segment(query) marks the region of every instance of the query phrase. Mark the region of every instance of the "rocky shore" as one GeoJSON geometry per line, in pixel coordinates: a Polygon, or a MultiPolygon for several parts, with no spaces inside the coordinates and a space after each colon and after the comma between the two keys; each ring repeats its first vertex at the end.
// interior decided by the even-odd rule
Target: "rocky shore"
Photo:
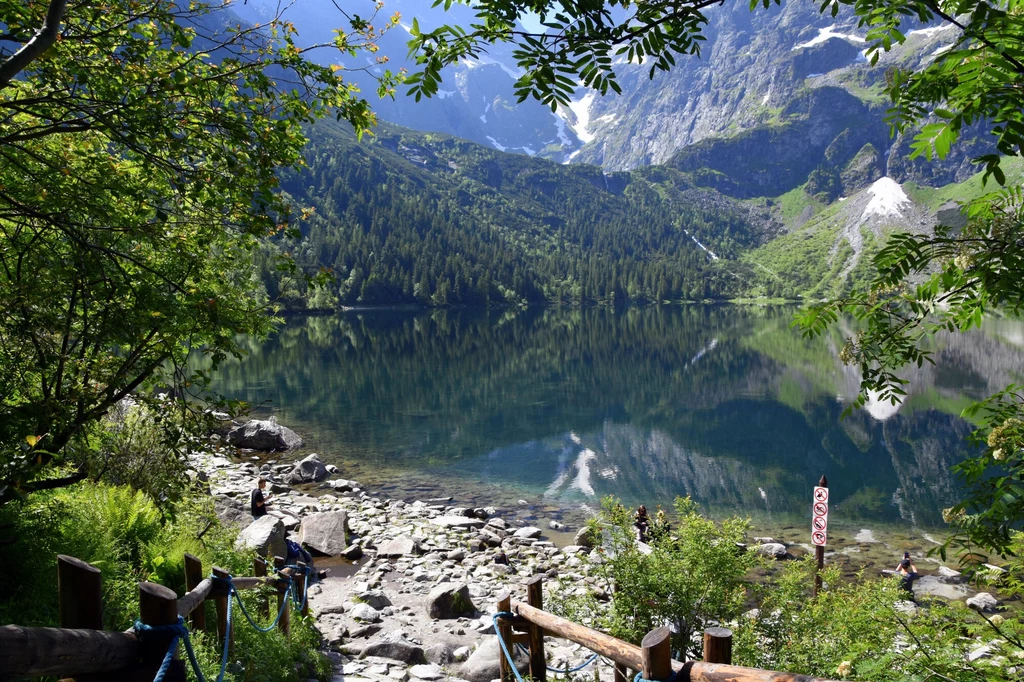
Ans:
{"type": "MultiPolygon", "coordinates": [[[[572,544],[560,548],[544,537],[546,530],[533,524],[525,500],[515,509],[459,506],[452,497],[417,500],[391,499],[367,491],[313,454],[300,460],[246,451],[244,439],[228,438],[236,447],[215,446],[210,452],[194,456],[193,465],[201,479],[207,481],[221,520],[240,526],[239,545],[267,555],[285,555],[285,537],[299,542],[312,552],[317,568],[329,568],[328,575],[309,589],[310,606],[336,668],[336,682],[409,682],[447,679],[487,682],[498,677],[499,650],[492,621],[498,595],[509,590],[514,598],[525,599],[525,580],[536,575],[546,575],[545,592],[566,589],[608,600],[611,588],[589,570],[600,557],[595,554],[585,529],[579,529],[572,544]],[[249,498],[259,476],[268,479],[269,515],[253,522],[249,498]]],[[[979,610],[996,610],[999,601],[989,593],[975,594],[957,572],[941,566],[936,574],[923,577],[915,593],[965,601],[979,610]]],[[[549,639],[546,649],[550,666],[562,669],[584,663],[591,652],[563,640],[549,639]]],[[[786,544],[757,537],[751,549],[783,560],[788,556],[786,544]]],[[[600,660],[584,670],[589,677],[597,666],[602,679],[612,679],[612,667],[600,660]]],[[[289,429],[266,422],[282,443],[296,441],[289,429]]],[[[526,655],[517,654],[521,669],[526,670],[526,655]]]]}

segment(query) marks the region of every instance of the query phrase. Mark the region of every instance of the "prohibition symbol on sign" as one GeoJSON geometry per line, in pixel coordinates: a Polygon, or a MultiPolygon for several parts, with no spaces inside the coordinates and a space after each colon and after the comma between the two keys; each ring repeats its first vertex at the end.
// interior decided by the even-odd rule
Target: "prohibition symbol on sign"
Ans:
{"type": "Polygon", "coordinates": [[[814,531],[812,534],[812,543],[817,546],[824,546],[826,543],[826,533],[823,531],[814,531]]]}
{"type": "Polygon", "coordinates": [[[813,519],[812,524],[813,531],[826,531],[827,527],[827,518],[819,516],[813,519]]]}
{"type": "Polygon", "coordinates": [[[827,503],[828,499],[828,488],[817,486],[814,489],[814,500],[817,502],[827,503]]]}
{"type": "Polygon", "coordinates": [[[826,516],[828,512],[828,508],[827,504],[820,502],[815,502],[813,505],[813,514],[817,516],[826,516]]]}

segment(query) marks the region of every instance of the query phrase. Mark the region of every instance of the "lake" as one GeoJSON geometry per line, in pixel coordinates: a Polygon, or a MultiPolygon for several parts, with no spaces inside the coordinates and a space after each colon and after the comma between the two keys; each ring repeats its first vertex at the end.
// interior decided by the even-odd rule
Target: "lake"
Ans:
{"type": "Polygon", "coordinates": [[[790,327],[794,307],[692,305],[636,308],[531,308],[520,310],[355,311],[335,316],[292,318],[269,342],[252,344],[248,358],[224,365],[214,387],[224,395],[263,405],[257,415],[274,414],[308,441],[303,453],[314,451],[366,486],[416,495],[452,495],[463,504],[515,504],[521,497],[550,511],[595,508],[604,495],[617,495],[626,505],[670,506],[675,496],[691,496],[713,515],[736,513],[753,517],[760,525],[809,524],[810,491],[823,473],[829,478],[832,523],[917,529],[941,528],[941,510],[956,501],[959,487],[949,468],[971,451],[966,440],[973,426],[958,416],[964,406],[1018,379],[1024,363],[1024,323],[992,319],[980,330],[936,339],[935,365],[909,371],[910,395],[903,406],[875,402],[843,419],[840,414],[857,393],[860,376],[837,360],[847,328],[810,341],[790,327]]]}

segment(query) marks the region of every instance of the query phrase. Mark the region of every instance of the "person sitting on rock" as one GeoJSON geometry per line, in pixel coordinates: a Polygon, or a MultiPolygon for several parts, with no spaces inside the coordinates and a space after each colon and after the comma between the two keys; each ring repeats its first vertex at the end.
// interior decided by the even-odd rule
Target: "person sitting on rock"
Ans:
{"type": "Polygon", "coordinates": [[[270,494],[264,494],[264,490],[268,481],[261,476],[258,480],[258,487],[251,492],[251,513],[253,518],[257,519],[268,514],[267,507],[269,503],[270,494]]]}
{"type": "Polygon", "coordinates": [[[647,542],[647,533],[650,526],[650,521],[647,510],[645,505],[640,505],[634,515],[634,526],[638,532],[638,541],[642,543],[647,542]]]}

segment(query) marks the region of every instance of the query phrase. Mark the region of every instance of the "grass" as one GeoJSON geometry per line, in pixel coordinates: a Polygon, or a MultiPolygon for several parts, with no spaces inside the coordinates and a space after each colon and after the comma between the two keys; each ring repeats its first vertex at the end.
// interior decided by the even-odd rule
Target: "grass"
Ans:
{"type": "MultiPolygon", "coordinates": [[[[910,182],[904,184],[904,188],[908,195],[916,202],[935,210],[947,203],[952,202],[960,203],[972,200],[988,192],[998,189],[993,179],[986,186],[982,182],[983,172],[979,172],[962,182],[950,184],[937,188],[910,182]]],[[[1001,165],[1006,177],[1007,185],[1021,184],[1024,180],[1024,158],[1016,157],[1008,157],[1003,160],[1001,165]]]]}

